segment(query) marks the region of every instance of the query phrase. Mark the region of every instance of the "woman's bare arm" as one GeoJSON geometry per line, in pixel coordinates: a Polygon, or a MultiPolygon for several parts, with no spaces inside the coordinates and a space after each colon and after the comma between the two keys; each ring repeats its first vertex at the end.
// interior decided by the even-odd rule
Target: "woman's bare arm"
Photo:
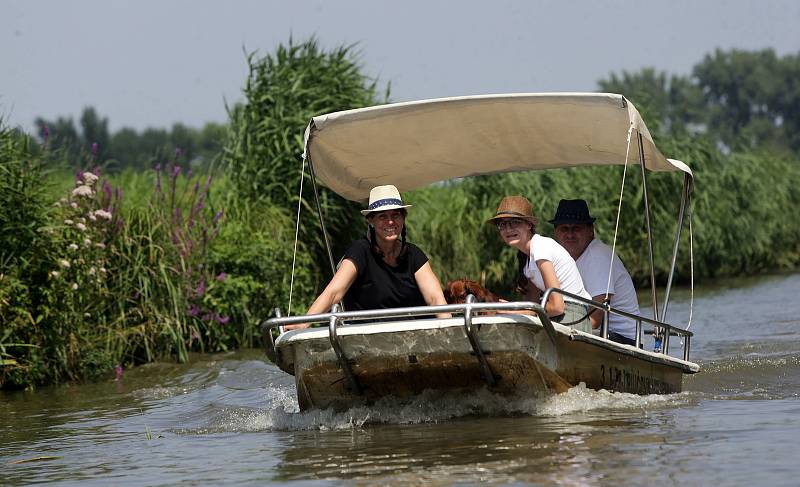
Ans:
{"type": "MultiPolygon", "coordinates": [[[[554,268],[552,261],[541,259],[536,261],[536,264],[543,278],[545,290],[553,287],[561,289],[561,285],[554,268]]],[[[549,296],[547,303],[545,303],[545,309],[549,316],[557,316],[564,313],[565,307],[563,296],[557,293],[554,293],[549,296]]]]}
{"type": "MultiPolygon", "coordinates": [[[[340,302],[357,277],[357,269],[354,263],[348,259],[344,259],[338,269],[334,276],[323,291],[309,308],[306,313],[307,315],[323,313],[329,311],[333,304],[340,302]]],[[[307,323],[301,323],[303,324],[289,325],[285,327],[285,330],[306,328],[311,325],[307,323]]]]}
{"type": "MultiPolygon", "coordinates": [[[[428,261],[423,266],[418,269],[415,274],[415,279],[418,286],[425,301],[429,306],[436,305],[443,305],[447,304],[442,291],[441,285],[438,279],[432,269],[428,261]]],[[[441,313],[437,314],[437,318],[451,318],[451,313],[441,313]]]]}

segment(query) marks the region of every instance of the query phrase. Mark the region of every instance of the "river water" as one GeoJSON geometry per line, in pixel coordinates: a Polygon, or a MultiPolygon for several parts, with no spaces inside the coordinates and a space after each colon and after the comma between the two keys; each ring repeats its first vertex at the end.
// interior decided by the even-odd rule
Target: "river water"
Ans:
{"type": "MultiPolygon", "coordinates": [[[[427,483],[436,485],[471,484],[480,482],[543,485],[640,485],[654,483],[701,485],[800,485],[800,309],[800,273],[725,282],[697,289],[693,311],[692,360],[701,364],[701,372],[685,379],[685,391],[679,394],[642,396],[588,390],[580,385],[561,395],[524,401],[500,400],[487,395],[422,397],[408,405],[385,403],[340,413],[329,411],[298,412],[293,379],[268,363],[258,350],[201,357],[186,365],[156,364],[125,371],[121,379],[86,385],[43,388],[33,392],[0,392],[0,485],[47,483],[62,485],[265,485],[297,480],[313,485],[427,483]]],[[[671,322],[684,324],[689,312],[688,292],[680,289],[669,306],[671,322]]]]}

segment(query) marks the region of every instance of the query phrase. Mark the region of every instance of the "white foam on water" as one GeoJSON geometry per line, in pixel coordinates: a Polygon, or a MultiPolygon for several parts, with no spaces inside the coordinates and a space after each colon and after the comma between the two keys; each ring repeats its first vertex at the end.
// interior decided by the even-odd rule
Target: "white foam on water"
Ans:
{"type": "Polygon", "coordinates": [[[384,398],[369,406],[355,406],[344,411],[329,409],[316,409],[300,412],[292,387],[268,387],[268,405],[266,409],[246,408],[230,408],[219,420],[218,429],[238,431],[260,431],[345,430],[362,428],[365,424],[414,424],[439,422],[467,416],[511,416],[520,415],[557,416],[597,410],[645,410],[681,406],[691,403],[693,396],[689,393],[645,396],[589,389],[582,383],[561,394],[512,398],[494,394],[485,389],[471,392],[449,392],[427,391],[411,399],[384,398]]]}

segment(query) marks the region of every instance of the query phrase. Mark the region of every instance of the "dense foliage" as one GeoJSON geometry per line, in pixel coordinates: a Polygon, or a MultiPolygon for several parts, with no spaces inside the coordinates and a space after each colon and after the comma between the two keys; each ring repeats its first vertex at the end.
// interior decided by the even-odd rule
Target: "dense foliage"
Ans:
{"type": "MultiPolygon", "coordinates": [[[[39,140],[0,126],[0,387],[21,387],[114,374],[113,368],[165,358],[185,360],[190,351],[215,351],[254,346],[259,323],[278,306],[286,313],[290,286],[293,292],[292,315],[303,311],[326,283],[330,270],[306,167],[302,198],[299,194],[304,130],[313,115],[381,103],[375,82],[362,74],[352,46],[325,51],[312,39],[298,44],[291,42],[264,56],[250,54],[244,102],[229,108],[229,124],[196,130],[177,125],[170,130],[107,132],[107,121],[87,108],[77,129],[71,119],[39,120],[39,140]],[[294,255],[295,219],[298,203],[302,208],[299,244],[294,255]],[[219,157],[226,175],[215,175],[208,166],[219,157]],[[296,257],[294,281],[289,271],[296,257]]],[[[736,50],[708,55],[689,76],[669,76],[650,68],[600,81],[600,90],[623,93],[638,106],[664,155],[687,162],[694,170],[696,186],[692,208],[696,277],[720,277],[796,267],[800,261],[800,218],[794,210],[800,203],[798,55],[778,57],[772,51],[746,52],[736,50]]],[[[485,221],[505,194],[528,195],[541,222],[537,231],[552,236],[549,220],[560,198],[587,198],[601,239],[612,242],[619,206],[621,210],[616,248],[639,285],[649,278],[644,218],[641,209],[642,180],[638,167],[614,167],[492,175],[436,184],[403,195],[413,205],[407,221],[410,239],[425,250],[441,281],[464,276],[477,279],[510,298],[515,256],[485,221]]],[[[648,174],[657,279],[664,282],[671,256],[682,177],[676,174],[648,174]]],[[[323,212],[337,259],[346,245],[365,229],[359,206],[320,187],[323,212]]],[[[677,278],[689,276],[688,235],[684,231],[677,278]]]]}
{"type": "MultiPolygon", "coordinates": [[[[0,387],[15,387],[95,377],[112,372],[114,365],[129,365],[173,357],[184,361],[190,351],[217,351],[257,345],[255,332],[264,312],[285,295],[289,278],[283,270],[291,265],[292,221],[284,211],[233,199],[225,181],[214,181],[211,175],[194,175],[180,166],[180,156],[148,173],[125,172],[116,180],[134,194],[129,205],[123,192],[93,170],[79,171],[69,190],[50,183],[44,162],[51,156],[48,151],[34,150],[30,139],[6,130],[0,133],[2,173],[0,253],[0,387]]],[[[300,270],[294,284],[301,295],[314,293],[308,271],[310,259],[302,246],[298,255],[300,270]]]]}
{"type": "MultiPolygon", "coordinates": [[[[296,212],[301,174],[304,130],[313,116],[325,113],[374,105],[387,100],[388,94],[378,100],[376,83],[362,74],[353,46],[345,46],[326,51],[320,48],[315,38],[298,44],[292,41],[286,46],[279,46],[275,52],[261,57],[254,53],[248,55],[249,73],[244,89],[245,103],[230,109],[230,134],[224,147],[223,162],[243,198],[262,202],[296,212]]],[[[322,209],[337,254],[365,226],[355,205],[325,188],[319,188],[322,209]]],[[[317,218],[313,216],[316,212],[308,168],[306,168],[303,200],[306,217],[301,220],[301,238],[313,246],[317,269],[330,276],[330,265],[317,218]]]]}

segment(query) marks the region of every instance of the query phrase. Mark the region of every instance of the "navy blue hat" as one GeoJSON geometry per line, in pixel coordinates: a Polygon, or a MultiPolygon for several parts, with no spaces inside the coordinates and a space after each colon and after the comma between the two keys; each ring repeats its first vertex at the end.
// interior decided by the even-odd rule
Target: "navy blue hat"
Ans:
{"type": "Polygon", "coordinates": [[[588,206],[585,200],[581,199],[568,200],[562,199],[559,202],[554,218],[548,222],[554,225],[569,224],[592,224],[596,219],[590,216],[588,206]]]}

